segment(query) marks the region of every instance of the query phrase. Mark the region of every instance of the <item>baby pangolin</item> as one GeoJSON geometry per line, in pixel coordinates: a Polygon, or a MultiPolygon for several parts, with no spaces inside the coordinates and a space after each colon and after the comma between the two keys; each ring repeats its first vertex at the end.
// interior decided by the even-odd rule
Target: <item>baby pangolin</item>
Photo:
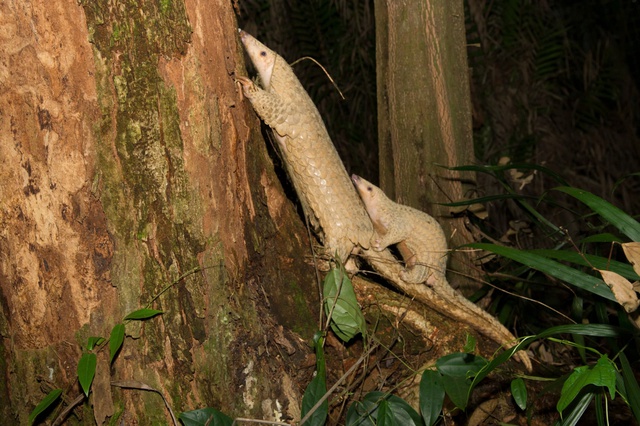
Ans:
{"type": "MultiPolygon", "coordinates": [[[[446,238],[440,225],[433,217],[419,210],[393,202],[386,196],[382,190],[359,176],[352,174],[352,180],[372,221],[375,231],[371,241],[371,248],[376,251],[381,251],[392,245],[396,245],[405,263],[405,268],[399,275],[401,279],[410,284],[425,283],[429,288],[422,291],[430,306],[445,315],[464,322],[499,343],[509,347],[513,346],[515,338],[497,319],[464,297],[451,287],[445,276],[448,250],[446,238]]],[[[530,372],[532,368],[531,362],[526,352],[520,351],[515,354],[530,372]]]]}

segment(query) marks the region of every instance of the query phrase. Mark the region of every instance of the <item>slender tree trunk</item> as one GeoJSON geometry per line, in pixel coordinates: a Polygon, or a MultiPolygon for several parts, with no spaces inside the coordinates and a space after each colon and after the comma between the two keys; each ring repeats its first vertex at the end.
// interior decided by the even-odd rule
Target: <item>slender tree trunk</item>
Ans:
{"type": "MultiPolygon", "coordinates": [[[[449,239],[452,248],[472,241],[472,236],[465,227],[463,218],[451,218],[450,209],[436,204],[462,200],[466,194],[462,179],[471,180],[474,176],[446,170],[442,166],[454,166],[470,164],[474,162],[463,2],[444,0],[377,0],[375,5],[376,19],[378,98],[378,118],[381,186],[391,198],[429,213],[438,219],[449,239]]],[[[462,276],[476,276],[472,256],[462,252],[455,252],[452,257],[451,268],[463,274],[449,274],[450,281],[463,287],[470,285],[462,276]]]]}
{"type": "Polygon", "coordinates": [[[309,350],[288,328],[308,338],[315,327],[318,293],[312,269],[304,262],[309,246],[304,227],[276,179],[254,116],[240,98],[232,76],[245,73],[231,2],[111,2],[105,1],[37,0],[0,3],[0,332],[3,338],[0,366],[0,413],[13,424],[26,424],[28,414],[51,387],[65,389],[65,404],[80,394],[75,368],[89,336],[107,336],[127,313],[148,305],[165,313],[150,320],[127,323],[124,346],[109,369],[106,350],[100,354],[96,381],[84,410],[75,411],[78,423],[99,424],[109,416],[130,424],[169,423],[161,396],[176,412],[211,406],[233,415],[274,419],[280,410],[283,420],[299,417],[300,388],[291,372],[309,350]],[[110,387],[109,380],[150,385],[159,393],[110,387]],[[113,409],[98,403],[113,398],[113,409]]]}

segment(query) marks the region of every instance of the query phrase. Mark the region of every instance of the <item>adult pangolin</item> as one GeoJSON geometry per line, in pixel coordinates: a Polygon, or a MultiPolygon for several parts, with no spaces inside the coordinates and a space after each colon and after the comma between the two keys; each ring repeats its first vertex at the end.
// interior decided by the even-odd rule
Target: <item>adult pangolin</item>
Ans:
{"type": "Polygon", "coordinates": [[[244,95],[249,99],[257,114],[271,128],[280,148],[283,159],[307,217],[314,230],[321,240],[328,255],[336,257],[344,263],[356,245],[367,248],[373,231],[370,220],[353,186],[342,162],[328,134],[321,117],[314,104],[286,61],[246,32],[240,30],[240,37],[259,75],[263,89],[244,77],[236,77],[242,86],[244,95]]]}

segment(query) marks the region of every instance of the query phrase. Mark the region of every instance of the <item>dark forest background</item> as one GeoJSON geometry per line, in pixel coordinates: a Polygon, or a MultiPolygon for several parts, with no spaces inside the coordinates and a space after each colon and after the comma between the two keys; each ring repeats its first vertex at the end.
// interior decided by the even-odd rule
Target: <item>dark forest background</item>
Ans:
{"type": "MultiPolygon", "coordinates": [[[[588,190],[612,202],[632,214],[639,211],[640,178],[628,176],[639,171],[640,145],[638,130],[639,109],[637,88],[640,81],[640,2],[625,0],[548,1],[514,0],[505,1],[467,0],[465,4],[469,67],[471,77],[476,159],[478,164],[496,164],[505,156],[515,163],[533,163],[544,166],[562,175],[571,185],[588,190]]],[[[238,4],[241,26],[280,53],[290,62],[309,56],[323,65],[344,95],[344,100],[320,67],[308,60],[296,62],[294,69],[316,103],[348,170],[378,182],[376,101],[374,1],[318,0],[305,1],[283,0],[259,1],[243,0],[238,4]]],[[[492,204],[490,220],[499,231],[511,218],[509,213],[492,204]]],[[[549,183],[543,178],[533,180],[525,192],[541,194],[549,183]]],[[[483,195],[489,195],[498,188],[481,179],[477,190],[483,195]]]]}

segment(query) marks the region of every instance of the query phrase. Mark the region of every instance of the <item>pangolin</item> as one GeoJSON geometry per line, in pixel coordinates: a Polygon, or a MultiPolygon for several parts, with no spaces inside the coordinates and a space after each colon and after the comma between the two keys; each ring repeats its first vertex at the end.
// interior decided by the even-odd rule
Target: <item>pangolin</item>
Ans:
{"type": "MultiPolygon", "coordinates": [[[[396,203],[389,199],[382,190],[359,176],[352,174],[352,180],[372,221],[375,231],[371,241],[371,248],[375,251],[381,251],[392,245],[396,245],[405,263],[405,269],[398,274],[402,280],[410,284],[426,283],[419,291],[424,297],[420,299],[443,314],[462,321],[499,343],[508,347],[513,346],[515,338],[497,319],[464,297],[451,287],[445,276],[448,250],[445,235],[439,223],[431,216],[414,208],[396,203]]],[[[515,354],[530,372],[532,368],[531,362],[526,352],[520,351],[515,354]]]]}
{"type": "Polygon", "coordinates": [[[237,77],[237,81],[241,84],[245,97],[249,99],[256,113],[273,131],[289,174],[301,202],[305,215],[321,240],[328,255],[337,257],[344,263],[357,244],[367,249],[373,231],[371,223],[363,206],[351,183],[345,168],[329,136],[321,117],[314,104],[286,61],[246,32],[239,30],[241,39],[250,58],[258,72],[263,89],[244,77],[237,77]]]}

